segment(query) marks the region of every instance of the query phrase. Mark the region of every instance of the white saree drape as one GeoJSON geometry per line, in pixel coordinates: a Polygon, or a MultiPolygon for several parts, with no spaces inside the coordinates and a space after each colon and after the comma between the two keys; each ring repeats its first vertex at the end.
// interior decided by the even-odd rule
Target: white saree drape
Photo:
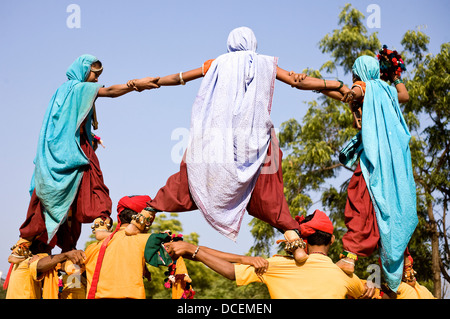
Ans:
{"type": "Polygon", "coordinates": [[[224,235],[233,240],[237,237],[244,213],[267,153],[273,126],[270,117],[270,111],[276,74],[277,58],[256,54],[256,39],[251,29],[242,27],[231,31],[228,40],[228,52],[215,59],[202,82],[192,110],[190,134],[190,138],[186,153],[187,171],[190,191],[197,206],[211,226],[224,235]]]}

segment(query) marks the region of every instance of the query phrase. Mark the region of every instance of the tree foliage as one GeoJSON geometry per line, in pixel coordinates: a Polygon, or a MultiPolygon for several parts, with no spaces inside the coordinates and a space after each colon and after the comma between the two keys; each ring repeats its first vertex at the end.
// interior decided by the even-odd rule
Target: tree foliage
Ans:
{"type": "Polygon", "coordinates": [[[431,258],[432,278],[434,286],[434,295],[438,297],[442,294],[441,275],[450,283],[450,276],[448,271],[450,262],[449,231],[446,223],[448,206],[448,201],[450,194],[450,139],[449,110],[450,61],[449,57],[450,43],[441,44],[440,52],[434,56],[426,51],[429,39],[424,33],[419,31],[408,31],[402,41],[407,59],[415,68],[410,74],[406,83],[410,96],[410,100],[405,106],[405,112],[411,118],[421,115],[422,121],[411,121],[411,129],[415,132],[411,144],[412,158],[418,198],[418,205],[423,212],[426,222],[424,226],[425,232],[431,240],[431,258]]]}
{"type": "MultiPolygon", "coordinates": [[[[449,43],[444,43],[439,53],[434,56],[427,52],[428,36],[419,30],[406,31],[401,41],[404,51],[401,53],[405,60],[408,70],[404,79],[410,95],[410,101],[402,107],[403,113],[412,134],[410,145],[415,179],[417,185],[418,211],[419,223],[409,245],[409,249],[413,256],[418,280],[434,291],[435,296],[440,297],[440,274],[449,282],[448,269],[450,253],[448,243],[448,229],[445,223],[448,206],[450,180],[449,171],[449,98],[448,94],[449,82],[449,43]]],[[[312,205],[312,195],[320,193],[323,207],[327,211],[335,226],[337,240],[330,253],[333,260],[337,261],[342,250],[341,238],[346,231],[344,220],[344,211],[347,195],[347,187],[351,173],[344,174],[349,169],[341,165],[338,160],[339,152],[348,140],[356,134],[356,130],[352,128],[352,116],[347,105],[324,96],[319,96],[314,100],[307,103],[307,111],[301,122],[294,119],[289,119],[281,125],[279,136],[280,144],[285,154],[282,165],[286,196],[292,216],[306,213],[312,205]]],[[[324,36],[318,44],[323,53],[329,55],[331,59],[325,62],[319,70],[304,70],[308,75],[320,78],[328,77],[340,70],[345,74],[349,73],[356,58],[362,55],[375,55],[381,47],[381,43],[376,32],[369,34],[364,25],[364,15],[348,3],[338,16],[339,28],[324,36]]],[[[268,226],[254,219],[251,223],[255,244],[250,252],[255,253],[268,252],[267,246],[273,243],[274,234],[267,231],[268,226]]],[[[369,258],[364,258],[357,263],[356,273],[363,278],[367,277],[366,268],[369,264],[378,264],[378,255],[375,254],[369,258]]]]}

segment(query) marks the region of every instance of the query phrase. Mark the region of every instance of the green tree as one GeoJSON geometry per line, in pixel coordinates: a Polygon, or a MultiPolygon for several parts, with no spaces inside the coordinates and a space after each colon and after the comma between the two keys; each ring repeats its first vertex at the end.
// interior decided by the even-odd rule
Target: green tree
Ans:
{"type": "Polygon", "coordinates": [[[441,274],[448,283],[450,279],[448,271],[450,258],[449,233],[446,223],[446,215],[450,193],[450,139],[449,110],[450,61],[449,57],[450,43],[441,44],[440,52],[434,56],[427,52],[428,36],[419,30],[417,31],[408,31],[401,42],[405,49],[406,61],[415,67],[408,77],[406,83],[410,96],[410,100],[405,106],[405,114],[419,114],[426,120],[419,122],[413,122],[412,129],[415,134],[411,144],[412,158],[419,205],[426,219],[425,229],[431,244],[432,279],[434,286],[434,295],[439,298],[442,290],[441,274]]]}
{"type": "MultiPolygon", "coordinates": [[[[403,54],[409,72],[404,78],[411,97],[409,103],[401,106],[412,135],[410,144],[418,198],[417,206],[419,223],[409,245],[409,249],[414,257],[418,280],[433,290],[436,297],[440,297],[441,287],[440,283],[441,273],[448,282],[449,249],[448,242],[448,230],[445,223],[449,192],[449,136],[448,113],[449,62],[448,57],[449,43],[442,44],[440,53],[435,56],[427,53],[428,38],[422,31],[407,31],[402,40],[403,54]],[[424,114],[431,119],[424,124],[420,121],[424,114]]],[[[339,152],[350,138],[357,132],[352,126],[352,115],[347,105],[324,96],[319,96],[316,100],[307,103],[308,109],[300,124],[296,119],[288,120],[281,125],[279,136],[280,144],[286,155],[282,163],[285,193],[292,215],[304,214],[312,205],[312,194],[321,193],[322,204],[329,214],[335,226],[337,240],[330,253],[333,260],[337,261],[342,247],[340,240],[345,232],[344,214],[349,178],[354,169],[345,167],[338,160],[339,152]]],[[[375,55],[381,46],[376,32],[369,35],[364,25],[364,15],[348,3],[339,15],[339,28],[324,36],[318,44],[323,53],[329,55],[331,60],[324,63],[319,70],[304,70],[308,75],[320,78],[331,77],[339,71],[349,75],[355,59],[362,55],[375,55]]],[[[255,243],[250,252],[254,254],[259,253],[267,253],[269,245],[273,244],[275,233],[268,231],[269,226],[260,221],[252,220],[252,233],[255,239],[255,243]]],[[[356,273],[363,278],[369,275],[365,272],[367,265],[378,262],[378,256],[375,254],[369,258],[362,258],[357,264],[356,273]]]]}

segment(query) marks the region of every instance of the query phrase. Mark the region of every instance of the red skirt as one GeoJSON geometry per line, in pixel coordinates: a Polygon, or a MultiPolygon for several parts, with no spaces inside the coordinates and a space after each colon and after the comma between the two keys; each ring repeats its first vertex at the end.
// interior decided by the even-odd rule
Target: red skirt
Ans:
{"type": "MultiPolygon", "coordinates": [[[[281,165],[282,157],[282,150],[277,146],[278,140],[271,138],[279,151],[278,158],[272,155],[272,142],[269,146],[267,157],[268,159],[264,165],[262,171],[257,180],[250,200],[246,208],[249,214],[269,224],[282,232],[289,230],[296,229],[300,230],[299,225],[291,215],[289,209],[284,193],[283,176],[281,165]],[[270,174],[266,174],[264,168],[273,168],[276,167],[276,171],[270,174]]],[[[154,199],[149,202],[152,207],[159,210],[169,212],[179,212],[190,211],[198,209],[190,193],[189,189],[186,162],[182,160],[180,166],[180,171],[169,177],[165,186],[158,191],[154,199]]]]}
{"type": "Polygon", "coordinates": [[[370,195],[359,164],[358,165],[348,185],[348,195],[345,210],[345,223],[348,230],[342,239],[344,250],[351,252],[364,257],[370,256],[377,247],[380,237],[376,219],[376,215],[370,195]]]}
{"type": "MultiPolygon", "coordinates": [[[[89,164],[84,169],[80,185],[77,194],[71,207],[71,214],[65,222],[61,224],[50,244],[53,248],[56,244],[64,251],[74,249],[81,233],[81,225],[84,223],[91,223],[98,217],[106,218],[110,216],[112,207],[112,202],[109,196],[109,188],[104,184],[102,172],[100,168],[99,161],[94,150],[83,133],[80,138],[80,144],[83,151],[89,160],[89,164]]],[[[25,222],[20,226],[20,237],[32,239],[38,237],[39,241],[48,242],[48,235],[46,230],[42,204],[34,191],[30,201],[25,222]]]]}

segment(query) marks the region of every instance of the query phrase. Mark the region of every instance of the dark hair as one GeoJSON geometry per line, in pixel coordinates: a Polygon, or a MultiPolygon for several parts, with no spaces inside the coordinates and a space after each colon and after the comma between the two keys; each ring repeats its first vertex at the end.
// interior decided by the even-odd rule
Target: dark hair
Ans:
{"type": "MultiPolygon", "coordinates": [[[[327,233],[319,230],[316,230],[316,232],[310,236],[306,237],[308,244],[313,245],[322,245],[326,246],[330,244],[332,238],[332,234],[327,233]]],[[[301,224],[305,223],[309,221],[314,217],[314,212],[313,214],[306,216],[304,220],[299,224],[301,224]]]]}
{"type": "Polygon", "coordinates": [[[121,224],[130,223],[132,220],[132,216],[138,214],[138,213],[130,209],[126,208],[122,211],[121,211],[118,217],[121,222],[121,224]]]}
{"type": "Polygon", "coordinates": [[[353,72],[352,71],[353,80],[356,81],[361,81],[361,79],[358,75],[353,72]]]}
{"type": "Polygon", "coordinates": [[[98,60],[94,62],[93,61],[92,65],[97,64],[100,66],[98,67],[102,67],[102,64],[100,60],[98,60]]]}

